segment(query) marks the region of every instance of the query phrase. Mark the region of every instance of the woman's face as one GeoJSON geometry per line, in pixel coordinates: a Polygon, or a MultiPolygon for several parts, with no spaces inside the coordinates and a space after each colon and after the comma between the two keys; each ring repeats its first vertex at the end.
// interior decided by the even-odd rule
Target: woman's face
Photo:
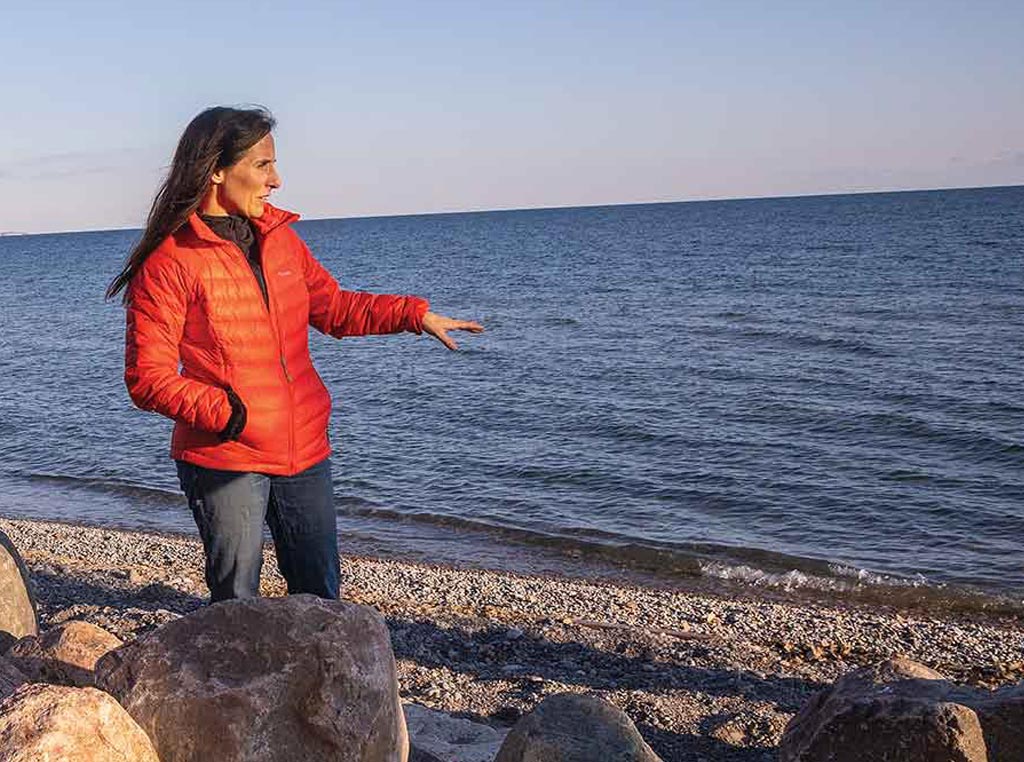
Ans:
{"type": "Polygon", "coordinates": [[[272,135],[268,134],[253,146],[232,166],[215,172],[211,180],[214,187],[215,208],[210,211],[252,218],[260,217],[263,213],[265,203],[273,190],[281,186],[281,180],[276,169],[275,145],[272,135]]]}

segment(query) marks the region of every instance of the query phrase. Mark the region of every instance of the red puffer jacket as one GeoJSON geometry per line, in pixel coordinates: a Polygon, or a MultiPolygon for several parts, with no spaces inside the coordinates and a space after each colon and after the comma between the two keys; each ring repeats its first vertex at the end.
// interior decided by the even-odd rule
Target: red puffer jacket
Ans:
{"type": "Polygon", "coordinates": [[[175,420],[171,457],[215,469],[294,475],[330,455],[327,429],[332,400],[312,364],[308,348],[308,325],[336,337],[421,330],[428,303],[418,297],[369,294],[342,290],[289,225],[299,216],[267,205],[261,217],[255,220],[270,308],[244,255],[237,246],[218,237],[195,215],[151,254],[133,278],[128,291],[125,381],[132,399],[141,409],[155,411],[175,420]],[[247,423],[237,441],[221,442],[218,435],[227,425],[232,410],[225,390],[230,385],[247,407],[247,423]]]}

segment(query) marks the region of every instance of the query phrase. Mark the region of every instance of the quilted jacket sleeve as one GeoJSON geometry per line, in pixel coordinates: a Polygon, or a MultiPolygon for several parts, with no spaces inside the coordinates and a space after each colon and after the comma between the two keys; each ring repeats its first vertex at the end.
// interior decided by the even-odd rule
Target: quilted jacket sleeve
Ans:
{"type": "Polygon", "coordinates": [[[337,337],[394,333],[405,331],[421,333],[423,318],[428,309],[428,301],[419,297],[376,294],[341,289],[333,277],[311,254],[303,243],[302,252],[305,278],[310,298],[310,324],[323,333],[337,337]]]}
{"type": "Polygon", "coordinates": [[[214,432],[222,431],[230,418],[231,408],[225,389],[181,376],[179,372],[179,346],[183,333],[190,289],[182,265],[156,251],[147,260],[131,282],[128,298],[126,338],[125,382],[133,402],[141,409],[156,412],[196,429],[214,432]]]}

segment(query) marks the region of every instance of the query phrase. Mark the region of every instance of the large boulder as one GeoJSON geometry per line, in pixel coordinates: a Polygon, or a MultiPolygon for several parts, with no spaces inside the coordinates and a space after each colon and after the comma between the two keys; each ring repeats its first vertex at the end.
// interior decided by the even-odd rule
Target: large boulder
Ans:
{"type": "Polygon", "coordinates": [[[162,762],[259,762],[328,759],[340,762],[407,762],[408,740],[398,693],[395,663],[383,617],[370,607],[300,595],[278,598],[254,598],[217,603],[169,623],[149,635],[103,656],[96,668],[97,685],[115,696],[153,741],[162,762]]]}
{"type": "Polygon", "coordinates": [[[123,644],[119,638],[97,626],[81,621],[70,621],[59,625],[37,636],[28,636],[20,640],[9,649],[7,657],[34,682],[46,682],[77,687],[94,686],[94,669],[99,658],[123,644]]]}
{"type": "Polygon", "coordinates": [[[5,533],[0,530],[0,650],[5,650],[15,640],[28,635],[38,634],[38,627],[35,603],[31,590],[28,571],[18,551],[5,533]]]}
{"type": "Polygon", "coordinates": [[[0,762],[49,762],[59,760],[73,760],[77,762],[160,762],[148,737],[112,697],[93,688],[76,688],[38,684],[26,684],[0,704],[0,762]]]}
{"type": "Polygon", "coordinates": [[[0,656],[0,701],[6,698],[13,693],[23,684],[29,681],[28,677],[4,656],[0,656]]]}
{"type": "Polygon", "coordinates": [[[895,658],[876,665],[855,670],[841,678],[830,688],[812,698],[790,722],[783,736],[779,751],[780,762],[860,762],[871,758],[891,762],[986,762],[990,760],[978,715],[970,704],[982,694],[957,688],[937,672],[907,659],[895,658]]]}
{"type": "Polygon", "coordinates": [[[640,762],[660,762],[658,757],[642,738],[631,720],[616,707],[597,697],[568,693],[553,695],[541,701],[533,711],[520,719],[506,738],[494,762],[640,762]]]}

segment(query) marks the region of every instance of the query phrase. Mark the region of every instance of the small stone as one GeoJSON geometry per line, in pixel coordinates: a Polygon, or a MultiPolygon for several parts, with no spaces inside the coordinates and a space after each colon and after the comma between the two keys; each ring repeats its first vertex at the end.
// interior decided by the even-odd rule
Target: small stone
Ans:
{"type": "Polygon", "coordinates": [[[743,746],[747,745],[747,738],[748,734],[746,729],[741,722],[738,717],[733,716],[726,719],[715,726],[710,733],[711,737],[715,739],[731,746],[743,746]]]}

